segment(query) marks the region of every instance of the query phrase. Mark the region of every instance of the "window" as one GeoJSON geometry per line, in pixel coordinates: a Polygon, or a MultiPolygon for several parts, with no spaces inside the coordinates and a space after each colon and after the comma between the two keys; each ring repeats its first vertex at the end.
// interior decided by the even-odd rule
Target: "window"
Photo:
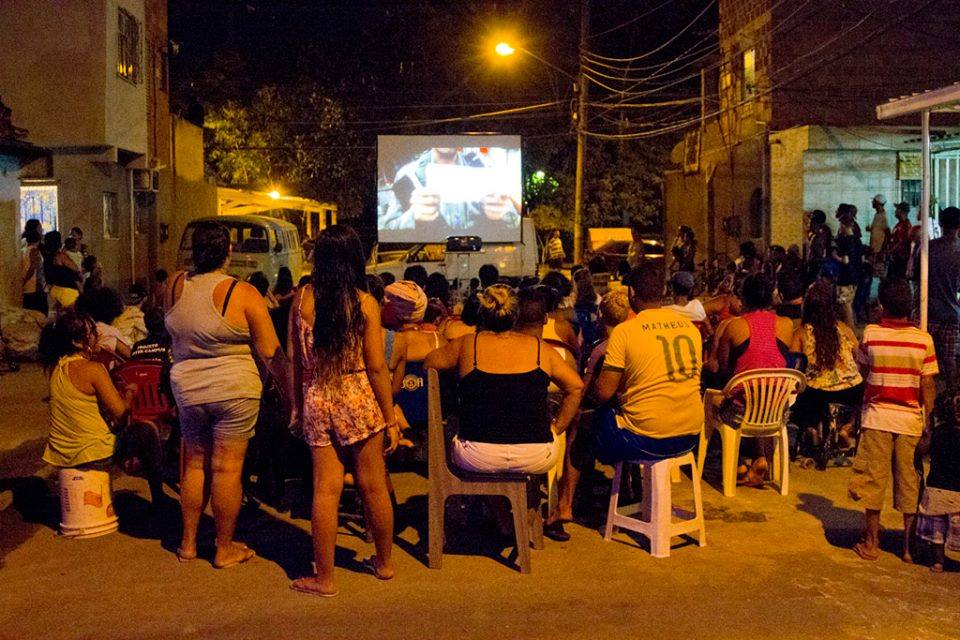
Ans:
{"type": "Polygon", "coordinates": [[[135,221],[136,233],[139,235],[145,235],[151,233],[156,207],[156,193],[151,191],[135,191],[135,221]]]}
{"type": "Polygon", "coordinates": [[[54,185],[25,185],[20,187],[20,198],[19,213],[20,231],[24,228],[27,220],[36,219],[41,222],[44,231],[56,230],[58,226],[58,187],[54,185]]]}
{"type": "MultiPolygon", "coordinates": [[[[229,230],[232,248],[235,253],[267,253],[270,248],[270,242],[268,238],[268,230],[263,226],[244,222],[226,221],[221,223],[229,230]]],[[[196,226],[192,224],[185,229],[180,247],[184,251],[192,249],[192,236],[196,226]]],[[[276,235],[271,230],[270,234],[276,243],[276,235]]]]}
{"type": "Polygon", "coordinates": [[[103,192],[103,222],[104,238],[111,239],[116,239],[120,237],[120,216],[117,193],[113,192],[103,192]]]}
{"type": "Polygon", "coordinates": [[[920,208],[922,191],[922,180],[906,179],[900,180],[901,188],[901,196],[902,200],[908,203],[913,207],[920,208]]]}
{"type": "Polygon", "coordinates": [[[747,99],[756,95],[757,84],[756,77],[756,49],[749,49],[743,53],[743,81],[742,98],[747,99]]]}
{"type": "Polygon", "coordinates": [[[136,84],[141,82],[141,29],[140,24],[134,16],[120,7],[118,13],[118,42],[117,75],[122,78],[136,84]]]}

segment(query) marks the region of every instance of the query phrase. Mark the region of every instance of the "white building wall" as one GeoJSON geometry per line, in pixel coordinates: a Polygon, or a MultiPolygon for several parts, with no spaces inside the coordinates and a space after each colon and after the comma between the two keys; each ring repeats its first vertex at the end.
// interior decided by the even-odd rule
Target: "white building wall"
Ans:
{"type": "Polygon", "coordinates": [[[146,154],[148,150],[147,99],[147,75],[150,71],[145,43],[145,16],[143,0],[107,0],[106,15],[105,95],[104,134],[108,145],[136,153],[146,154]],[[140,80],[135,84],[117,75],[118,51],[118,9],[121,7],[134,16],[140,22],[140,61],[141,69],[140,80]]]}

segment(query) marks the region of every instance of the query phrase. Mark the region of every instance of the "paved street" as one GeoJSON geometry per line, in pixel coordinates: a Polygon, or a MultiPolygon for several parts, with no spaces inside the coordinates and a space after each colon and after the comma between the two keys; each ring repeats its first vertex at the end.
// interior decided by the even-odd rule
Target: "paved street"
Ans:
{"type": "MultiPolygon", "coordinates": [[[[57,506],[50,482],[34,476],[44,418],[42,373],[33,368],[0,378],[3,453],[0,492],[0,638],[354,638],[433,637],[437,638],[650,637],[669,638],[958,638],[960,574],[933,575],[924,567],[904,565],[890,552],[875,563],[862,562],[847,548],[856,538],[860,515],[845,497],[846,470],[810,471],[793,468],[790,497],[782,498],[774,490],[741,490],[737,498],[725,499],[717,492],[715,472],[705,490],[708,546],[675,548],[670,559],[654,560],[625,534],[606,544],[595,529],[570,525],[573,540],[564,544],[547,541],[546,550],[533,552],[533,574],[522,576],[452,512],[447,532],[449,553],[440,572],[425,567],[425,479],[411,472],[395,475],[400,500],[412,523],[397,541],[398,578],[386,584],[363,572],[360,563],[373,549],[346,531],[339,539],[340,597],[327,601],[290,592],[288,582],[307,571],[310,554],[309,521],[263,509],[242,515],[239,533],[261,556],[246,565],[218,572],[205,560],[180,565],[172,552],[178,536],[175,511],[158,527],[148,517],[146,484],[126,477],[115,481],[115,502],[121,518],[121,532],[92,540],[72,541],[56,536],[57,506]]],[[[885,549],[897,550],[897,515],[886,513],[885,549]]]]}

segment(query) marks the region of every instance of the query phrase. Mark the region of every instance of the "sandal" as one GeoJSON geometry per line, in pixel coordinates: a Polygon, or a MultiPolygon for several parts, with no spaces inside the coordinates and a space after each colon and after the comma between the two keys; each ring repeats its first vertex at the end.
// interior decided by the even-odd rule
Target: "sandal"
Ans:
{"type": "Polygon", "coordinates": [[[552,540],[560,542],[565,542],[571,540],[571,535],[565,531],[564,525],[565,521],[557,520],[552,523],[544,524],[543,531],[544,536],[552,540]]]}
{"type": "Polygon", "coordinates": [[[236,558],[225,563],[219,563],[214,562],[213,565],[216,569],[223,569],[244,563],[256,557],[256,552],[245,545],[242,544],[243,554],[236,558]]]}
{"type": "Polygon", "coordinates": [[[307,586],[309,584],[315,581],[315,577],[311,578],[304,577],[306,578],[300,578],[290,583],[290,589],[305,594],[323,598],[332,598],[338,595],[339,591],[325,592],[318,589],[307,586]]]}
{"type": "Polygon", "coordinates": [[[390,580],[395,576],[386,576],[380,572],[380,569],[377,565],[376,556],[372,556],[362,561],[363,566],[369,570],[377,579],[384,581],[390,580]]]}
{"type": "Polygon", "coordinates": [[[868,550],[868,549],[863,541],[856,543],[853,547],[853,551],[862,559],[870,561],[877,561],[880,555],[874,551],[868,550]]]}

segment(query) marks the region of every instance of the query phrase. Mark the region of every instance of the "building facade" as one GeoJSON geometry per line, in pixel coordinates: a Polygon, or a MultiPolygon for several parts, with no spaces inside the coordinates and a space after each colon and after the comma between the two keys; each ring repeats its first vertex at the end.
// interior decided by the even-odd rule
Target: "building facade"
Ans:
{"type": "MultiPolygon", "coordinates": [[[[6,0],[0,18],[0,97],[12,109],[17,125],[29,131],[25,140],[48,151],[46,156],[0,178],[0,227],[4,228],[2,254],[4,273],[14,273],[20,231],[8,236],[6,230],[19,230],[26,219],[41,216],[46,230],[59,229],[65,236],[74,225],[82,228],[88,252],[98,257],[106,283],[125,291],[134,282],[146,283],[157,266],[167,265],[165,244],[178,240],[167,233],[181,215],[212,215],[216,210],[215,188],[203,182],[202,139],[199,128],[171,116],[169,96],[167,14],[166,0],[92,0],[58,3],[55,12],[45,0],[6,0]],[[177,187],[193,192],[191,209],[178,209],[177,187]],[[187,169],[178,173],[178,163],[187,169]]],[[[9,302],[18,298],[15,283],[4,282],[3,298],[9,302]]]]}
{"type": "MultiPolygon", "coordinates": [[[[707,97],[705,126],[688,134],[671,155],[677,167],[664,175],[666,235],[671,242],[680,224],[692,226],[706,254],[736,257],[739,243],[752,239],[761,246],[803,244],[807,215],[814,209],[824,210],[834,225],[833,212],[841,201],[856,205],[861,228],[872,221],[871,199],[878,193],[888,199],[887,213],[893,224],[893,202],[905,201],[919,205],[919,132],[916,121],[878,125],[874,108],[886,99],[943,85],[960,77],[960,42],[951,34],[960,20],[960,3],[938,0],[931,3],[882,3],[869,0],[780,2],[776,0],[720,0],[720,57],[710,69],[712,90],[707,97]]],[[[954,122],[935,123],[934,169],[938,177],[935,201],[938,208],[960,203],[960,143],[954,122]]]]}

